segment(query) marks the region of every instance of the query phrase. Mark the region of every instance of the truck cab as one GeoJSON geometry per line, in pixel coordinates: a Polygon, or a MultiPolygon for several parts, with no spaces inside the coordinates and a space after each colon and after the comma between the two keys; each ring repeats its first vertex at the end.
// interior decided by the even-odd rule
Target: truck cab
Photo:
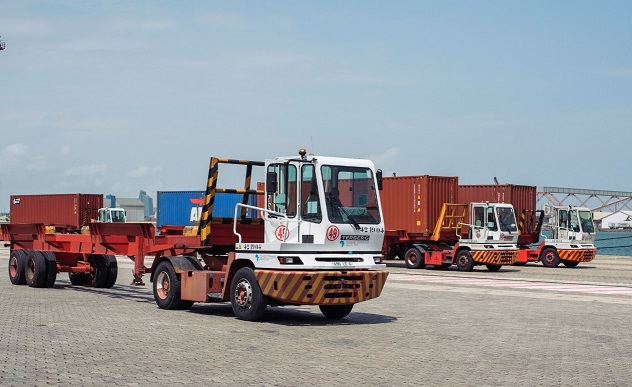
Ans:
{"type": "Polygon", "coordinates": [[[549,219],[544,228],[551,230],[553,240],[582,241],[588,243],[594,243],[595,237],[595,230],[591,210],[585,207],[563,206],[544,206],[544,217],[549,219]]]}
{"type": "Polygon", "coordinates": [[[126,214],[124,208],[100,208],[98,211],[98,222],[103,223],[126,223],[126,214]]]}
{"type": "Polygon", "coordinates": [[[518,239],[518,229],[514,210],[512,204],[500,203],[471,203],[470,208],[471,224],[468,225],[470,228],[467,239],[475,243],[487,243],[492,242],[511,243],[515,244],[518,239]]]}
{"type": "Polygon", "coordinates": [[[240,243],[236,245],[237,258],[251,259],[257,268],[282,269],[287,267],[310,269],[368,269],[383,268],[381,250],[384,234],[384,226],[378,191],[381,173],[375,171],[373,163],[369,160],[308,156],[301,152],[300,157],[282,157],[265,161],[266,177],[264,207],[258,209],[264,221],[264,243],[240,243]],[[261,250],[260,254],[250,254],[254,250],[261,250]],[[282,258],[279,253],[288,254],[282,258]]]}

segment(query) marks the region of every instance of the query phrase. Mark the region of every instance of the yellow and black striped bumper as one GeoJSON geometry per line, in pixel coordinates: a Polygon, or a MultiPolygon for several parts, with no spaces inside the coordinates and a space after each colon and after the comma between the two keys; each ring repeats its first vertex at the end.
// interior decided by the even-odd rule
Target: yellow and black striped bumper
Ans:
{"type": "Polygon", "coordinates": [[[389,273],[385,270],[343,271],[290,271],[268,270],[255,270],[255,275],[264,295],[288,304],[305,305],[353,304],[378,297],[381,293],[389,273]]]}
{"type": "Polygon", "coordinates": [[[558,254],[560,259],[568,261],[581,262],[591,262],[595,258],[596,254],[596,249],[582,249],[578,250],[566,249],[558,249],[558,254]]]}
{"type": "Polygon", "coordinates": [[[488,250],[484,251],[470,251],[473,260],[477,263],[481,264],[502,265],[510,265],[516,262],[519,252],[518,250],[488,250]]]}

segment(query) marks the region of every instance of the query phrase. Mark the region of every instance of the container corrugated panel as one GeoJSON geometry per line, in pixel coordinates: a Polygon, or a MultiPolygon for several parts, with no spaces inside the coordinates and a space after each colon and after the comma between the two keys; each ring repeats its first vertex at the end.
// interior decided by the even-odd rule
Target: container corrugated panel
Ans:
{"type": "Polygon", "coordinates": [[[40,223],[73,229],[78,229],[90,222],[90,220],[98,218],[98,209],[103,207],[103,194],[78,194],[53,194],[31,195],[11,195],[10,200],[10,214],[12,223],[40,223]]]}
{"type": "Polygon", "coordinates": [[[482,202],[509,203],[513,205],[517,217],[518,219],[523,210],[536,210],[537,188],[534,186],[516,185],[508,184],[501,185],[491,184],[489,185],[459,185],[459,201],[463,203],[482,202]]]}
{"type": "Polygon", "coordinates": [[[458,195],[458,177],[420,175],[420,176],[383,177],[383,190],[379,192],[383,209],[386,231],[400,230],[410,234],[417,234],[427,236],[431,235],[433,231],[441,210],[443,203],[457,203],[458,195]]]}
{"type": "MultiPolygon", "coordinates": [[[[198,225],[204,203],[204,199],[205,191],[157,191],[157,227],[168,225],[183,226],[198,225]]],[[[243,198],[243,194],[216,193],[212,217],[227,217],[232,218],[234,214],[235,205],[242,202],[243,198]]],[[[253,194],[249,202],[250,206],[257,201],[253,194]]],[[[252,217],[253,210],[248,210],[247,217],[252,217]]]]}

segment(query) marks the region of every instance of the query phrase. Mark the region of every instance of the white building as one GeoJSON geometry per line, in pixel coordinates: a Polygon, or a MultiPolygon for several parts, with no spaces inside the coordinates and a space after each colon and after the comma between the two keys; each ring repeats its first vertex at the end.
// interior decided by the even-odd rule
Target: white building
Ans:
{"type": "Polygon", "coordinates": [[[600,222],[600,228],[605,229],[621,229],[632,228],[632,211],[625,211],[621,210],[616,212],[610,213],[608,215],[601,217],[600,222]]]}

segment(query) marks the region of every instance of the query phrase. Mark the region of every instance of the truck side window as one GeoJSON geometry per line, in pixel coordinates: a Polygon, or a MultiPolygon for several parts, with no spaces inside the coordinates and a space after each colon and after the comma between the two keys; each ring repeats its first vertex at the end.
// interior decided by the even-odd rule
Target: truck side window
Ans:
{"type": "Polygon", "coordinates": [[[276,173],[277,179],[276,192],[267,193],[267,208],[274,211],[284,214],[291,218],[296,216],[297,201],[297,173],[295,165],[283,164],[272,164],[268,166],[268,172],[272,172],[276,173]]]}
{"type": "Polygon", "coordinates": [[[320,223],[322,219],[322,216],[319,197],[317,181],[316,180],[314,166],[311,164],[302,165],[301,174],[301,201],[302,205],[301,210],[301,215],[303,220],[320,223]]]}

